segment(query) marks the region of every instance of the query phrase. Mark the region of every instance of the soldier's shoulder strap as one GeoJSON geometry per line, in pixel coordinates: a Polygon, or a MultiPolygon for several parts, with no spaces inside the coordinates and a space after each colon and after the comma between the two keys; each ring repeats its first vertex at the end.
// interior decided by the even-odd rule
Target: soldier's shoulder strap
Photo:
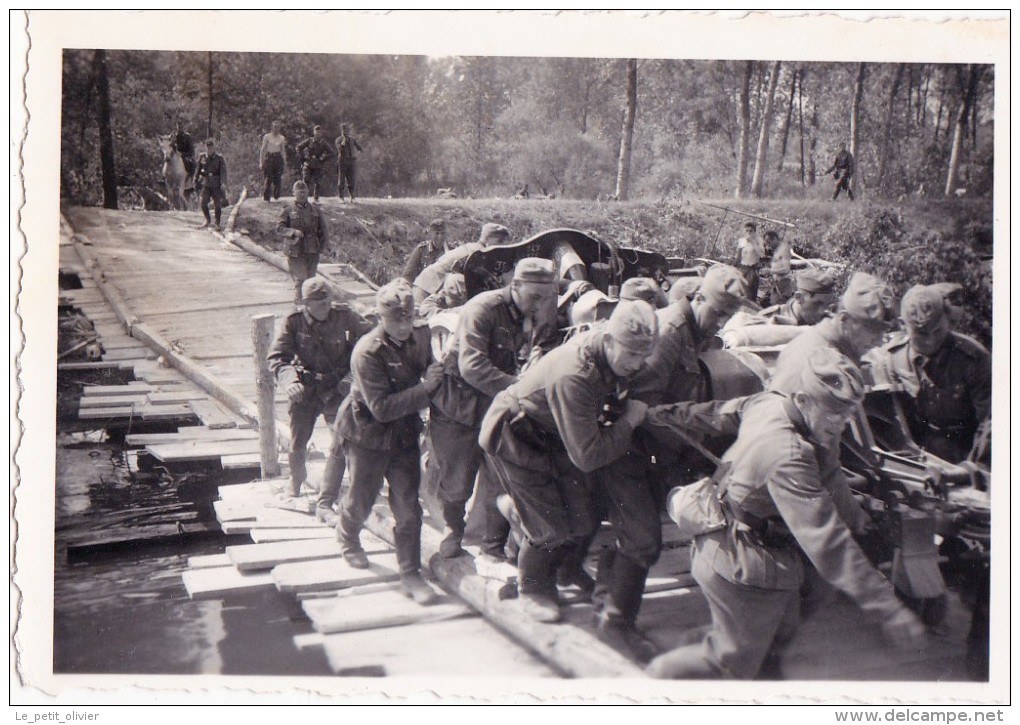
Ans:
{"type": "Polygon", "coordinates": [[[981,359],[989,357],[990,353],[986,347],[973,337],[954,331],[950,333],[955,337],[957,349],[961,350],[966,355],[974,359],[981,359]]]}

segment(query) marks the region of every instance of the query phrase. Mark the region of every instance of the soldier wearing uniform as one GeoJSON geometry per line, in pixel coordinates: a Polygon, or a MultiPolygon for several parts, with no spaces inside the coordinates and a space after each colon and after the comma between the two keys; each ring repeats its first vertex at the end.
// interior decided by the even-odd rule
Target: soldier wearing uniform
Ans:
{"type": "Polygon", "coordinates": [[[428,320],[440,311],[452,309],[464,305],[467,300],[465,281],[464,275],[459,273],[452,273],[447,275],[439,292],[429,296],[418,306],[418,314],[421,319],[428,320]]]}
{"type": "Polygon", "coordinates": [[[376,299],[380,324],[357,343],[352,356],[353,384],[339,411],[335,434],[340,438],[350,466],[351,484],[340,504],[340,518],[337,534],[345,560],[355,568],[368,568],[369,562],[360,542],[360,533],[385,480],[389,483],[389,502],[395,521],[394,538],[403,592],[420,604],[430,604],[436,595],[420,576],[422,510],[419,503],[420,455],[418,439],[423,425],[419,412],[427,406],[429,398],[439,384],[442,366],[432,362],[427,327],[414,325],[414,305],[410,287],[402,278],[379,288],[376,299]]]}
{"type": "Polygon", "coordinates": [[[853,156],[847,148],[845,143],[842,143],[832,165],[824,172],[823,176],[827,176],[830,173],[834,173],[835,183],[835,189],[832,198],[834,202],[842,190],[846,191],[848,197],[852,202],[854,199],[854,194],[851,186],[851,182],[855,169],[855,165],[853,156]]]}
{"type": "MultiPolygon", "coordinates": [[[[432,400],[430,414],[431,465],[439,467],[436,473],[445,522],[441,554],[449,559],[461,555],[465,523],[465,506],[472,494],[482,461],[482,451],[478,444],[479,425],[494,396],[517,381],[520,370],[542,346],[551,347],[550,328],[541,324],[539,314],[556,300],[556,266],[550,259],[526,258],[517,263],[511,284],[502,289],[487,291],[476,296],[464,306],[454,342],[444,357],[444,377],[432,400]]],[[[509,526],[496,507],[496,498],[500,492],[485,469],[481,470],[478,499],[484,508],[486,529],[482,552],[503,559],[509,526]]]]}
{"type": "Polygon", "coordinates": [[[871,564],[852,536],[868,528],[870,519],[853,498],[838,462],[832,462],[826,452],[836,446],[842,429],[863,396],[865,387],[855,364],[830,348],[813,349],[799,367],[800,381],[791,397],[770,391],[743,399],[740,413],[732,412],[733,402],[707,404],[731,411],[714,425],[723,432],[739,426],[738,436],[716,474],[716,495],[726,522],[723,528],[696,536],[692,545],[692,573],[709,603],[712,619],[711,629],[702,641],[663,654],[650,663],[647,672],[657,678],[694,679],[722,678],[749,679],[758,675],[765,661],[793,637],[798,624],[800,588],[803,577],[801,550],[824,579],[850,596],[865,612],[880,622],[887,636],[898,644],[913,644],[923,638],[924,626],[898,599],[891,584],[871,564]]]}
{"type": "Polygon", "coordinates": [[[876,379],[881,374],[892,383],[901,385],[909,397],[905,411],[912,436],[918,445],[945,460],[955,463],[965,460],[975,445],[975,439],[990,419],[991,403],[991,361],[989,352],[978,342],[964,335],[952,331],[942,291],[933,286],[916,285],[907,291],[901,303],[901,315],[906,331],[884,346],[876,357],[876,379]]]}
{"type": "Polygon", "coordinates": [[[801,376],[801,369],[811,350],[822,347],[833,348],[859,365],[865,353],[883,343],[885,334],[890,328],[893,319],[895,300],[887,285],[876,276],[856,271],[849,281],[848,286],[841,298],[838,312],[832,317],[824,319],[799,335],[786,345],[778,357],[774,373],[769,383],[769,389],[788,394],[796,392],[801,376]]]}
{"type": "Polygon", "coordinates": [[[834,289],[836,280],[828,271],[810,268],[801,271],[796,276],[796,290],[788,301],[761,310],[761,315],[769,324],[802,326],[813,325],[823,320],[829,312],[835,301],[834,289]]]}
{"type": "Polygon", "coordinates": [[[420,303],[429,295],[439,291],[447,274],[454,272],[463,272],[468,257],[473,253],[486,247],[506,244],[510,237],[510,231],[505,226],[493,223],[485,223],[482,228],[478,242],[463,244],[445,253],[435,262],[424,268],[413,281],[413,285],[416,303],[420,303]]]}
{"type": "MultiPolygon", "coordinates": [[[[328,287],[323,280],[313,278],[305,281],[302,287],[304,306],[288,315],[268,355],[270,368],[289,400],[291,443],[289,456],[291,496],[298,496],[307,475],[305,463],[308,443],[319,415],[331,426],[343,396],[342,382],[350,369],[351,352],[357,340],[371,328],[370,324],[347,305],[332,303],[328,287]]],[[[338,492],[344,469],[344,459],[332,456],[328,459],[323,485],[320,490],[321,508],[329,512],[338,492]]]]}
{"type": "Polygon", "coordinates": [[[794,294],[795,284],[791,270],[792,258],[792,249],[789,243],[781,239],[775,231],[769,230],[764,233],[764,241],[769,252],[770,280],[768,297],[770,304],[777,305],[784,303],[794,294]]]}
{"type": "Polygon", "coordinates": [[[578,335],[544,356],[515,383],[497,395],[483,420],[479,440],[487,460],[515,504],[525,535],[518,560],[520,601],[525,613],[538,621],[552,622],[560,619],[555,573],[566,557],[590,537],[596,526],[588,475],[620,458],[629,449],[634,429],[643,422],[647,405],[626,395],[626,382],[644,363],[654,347],[657,336],[657,323],[654,311],[646,302],[631,300],[619,302],[606,324],[578,335]]]}
{"type": "Polygon", "coordinates": [[[318,202],[327,161],[333,156],[333,151],[323,135],[323,128],[317,124],[313,130],[313,136],[305,139],[298,144],[296,149],[302,161],[302,180],[308,185],[308,189],[316,202],[318,202]]]}
{"type": "Polygon", "coordinates": [[[338,161],[338,197],[342,202],[344,198],[344,189],[345,183],[349,193],[352,204],[355,200],[356,152],[360,153],[363,149],[360,145],[349,133],[349,124],[343,123],[341,127],[341,133],[335,140],[335,144],[338,161]]]}
{"type": "Polygon", "coordinates": [[[209,203],[211,199],[214,206],[216,227],[220,227],[222,207],[226,204],[227,169],[224,158],[215,152],[215,140],[211,138],[206,141],[206,152],[200,156],[195,177],[196,184],[202,187],[200,202],[205,221],[204,227],[211,226],[212,222],[209,211],[209,203]]]}
{"type": "Polygon", "coordinates": [[[329,241],[328,228],[319,207],[308,200],[308,185],[302,181],[296,181],[293,187],[294,203],[286,206],[280,215],[277,226],[277,231],[284,239],[283,252],[287,259],[289,271],[295,283],[295,303],[299,305],[301,298],[301,286],[305,280],[315,277],[321,252],[327,248],[329,241]]]}
{"type": "Polygon", "coordinates": [[[174,130],[170,136],[170,144],[181,154],[187,176],[190,177],[195,173],[195,150],[193,141],[190,135],[183,130],[181,120],[176,120],[174,130]]]}
{"type": "Polygon", "coordinates": [[[444,242],[445,222],[441,219],[434,219],[429,224],[429,238],[419,243],[412,251],[404,267],[402,275],[408,282],[413,284],[414,280],[425,268],[439,260],[449,250],[444,242]]]}

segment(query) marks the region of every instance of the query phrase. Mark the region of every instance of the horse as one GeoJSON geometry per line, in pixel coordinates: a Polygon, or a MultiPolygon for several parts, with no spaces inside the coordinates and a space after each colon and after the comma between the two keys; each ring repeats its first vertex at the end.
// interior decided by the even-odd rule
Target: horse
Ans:
{"type": "Polygon", "coordinates": [[[173,209],[187,210],[187,200],[186,193],[190,190],[187,185],[189,178],[185,167],[183,158],[177,149],[173,146],[170,135],[158,135],[158,142],[163,159],[162,172],[167,191],[167,196],[173,209]]]}

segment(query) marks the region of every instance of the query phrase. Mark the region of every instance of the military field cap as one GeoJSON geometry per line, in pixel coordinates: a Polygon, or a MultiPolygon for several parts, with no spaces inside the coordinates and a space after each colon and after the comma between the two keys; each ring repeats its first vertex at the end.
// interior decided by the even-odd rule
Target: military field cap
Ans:
{"type": "Polygon", "coordinates": [[[942,319],[945,314],[945,295],[934,285],[916,285],[907,291],[901,302],[900,313],[904,323],[910,328],[922,332],[942,319]]]}
{"type": "Polygon", "coordinates": [[[307,183],[302,180],[297,180],[293,185],[292,189],[295,191],[301,190],[302,191],[308,191],[308,187],[307,183]]]}
{"type": "Polygon", "coordinates": [[[895,303],[893,295],[887,284],[876,276],[862,272],[855,272],[850,279],[846,290],[841,298],[840,309],[858,321],[876,325],[886,325],[891,321],[895,303]]]}
{"type": "Polygon", "coordinates": [[[658,337],[657,318],[653,308],[647,302],[640,300],[621,300],[613,311],[606,324],[606,332],[619,344],[630,351],[648,353],[654,346],[658,337]]]}
{"type": "Polygon", "coordinates": [[[446,225],[444,219],[436,218],[429,222],[429,228],[434,229],[444,229],[446,225]]]}
{"type": "Polygon", "coordinates": [[[204,143],[207,145],[214,145],[215,143],[215,139],[210,137],[206,139],[204,143]]]}
{"type": "Polygon", "coordinates": [[[534,283],[556,283],[557,265],[551,260],[534,257],[529,257],[519,260],[514,271],[513,277],[515,281],[534,283]]]}
{"type": "Polygon", "coordinates": [[[753,222],[746,222],[744,225],[744,229],[751,230],[756,230],[757,228],[756,224],[753,222]]]}
{"type": "Polygon", "coordinates": [[[764,232],[763,237],[768,240],[779,240],[779,234],[773,230],[769,230],[764,232]]]}
{"type": "Polygon", "coordinates": [[[827,270],[821,269],[808,268],[801,271],[796,275],[797,288],[802,291],[812,293],[829,294],[833,293],[836,281],[834,276],[827,270]]]}
{"type": "Polygon", "coordinates": [[[745,279],[738,270],[731,266],[722,264],[717,264],[708,269],[702,279],[698,292],[706,301],[714,306],[731,307],[742,302],[746,297],[747,291],[745,279]]]}
{"type": "Polygon", "coordinates": [[[487,246],[503,243],[510,235],[510,230],[506,227],[502,225],[494,223],[487,223],[482,226],[478,242],[487,246]]]}
{"type": "Polygon", "coordinates": [[[412,287],[405,279],[399,278],[388,283],[378,289],[376,296],[376,307],[380,315],[389,318],[408,319],[412,317],[414,312],[414,301],[412,287]]]}
{"type": "Polygon", "coordinates": [[[320,125],[315,125],[313,129],[313,132],[322,130],[322,126],[320,125]]]}
{"type": "Polygon", "coordinates": [[[330,295],[330,290],[325,280],[317,277],[306,279],[302,284],[302,298],[306,300],[316,300],[328,298],[330,295]]]}
{"type": "Polygon", "coordinates": [[[649,278],[639,277],[635,277],[624,281],[620,288],[619,297],[622,300],[642,300],[656,307],[659,292],[659,288],[655,281],[649,278]]]}
{"type": "Polygon", "coordinates": [[[682,299],[686,299],[697,293],[700,288],[702,281],[702,277],[698,276],[692,276],[690,277],[682,277],[673,282],[669,292],[669,302],[673,303],[682,299]]]}
{"type": "Polygon", "coordinates": [[[954,295],[964,290],[963,285],[953,282],[942,282],[938,283],[935,283],[929,286],[943,296],[944,299],[949,300],[954,295]]]}
{"type": "Polygon", "coordinates": [[[859,368],[846,357],[830,347],[822,347],[810,351],[801,374],[801,390],[817,402],[832,408],[844,408],[859,402],[863,399],[865,388],[859,368]]]}

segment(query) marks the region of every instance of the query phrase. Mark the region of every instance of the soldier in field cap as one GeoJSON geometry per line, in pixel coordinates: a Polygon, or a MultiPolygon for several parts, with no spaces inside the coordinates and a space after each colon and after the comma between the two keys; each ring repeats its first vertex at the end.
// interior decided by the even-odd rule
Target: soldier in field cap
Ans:
{"type": "Polygon", "coordinates": [[[727,521],[724,528],[696,536],[692,544],[692,574],[706,597],[712,617],[711,628],[702,641],[679,648],[653,659],[647,670],[653,677],[680,679],[754,679],[768,661],[776,658],[798,629],[804,554],[827,582],[850,596],[896,645],[917,646],[923,643],[924,625],[897,597],[891,583],[873,567],[852,536],[868,527],[870,518],[855,500],[840,467],[827,465],[828,450],[837,446],[840,434],[865,392],[857,364],[828,346],[810,350],[799,369],[797,389],[790,397],[767,391],[744,399],[692,405],[689,410],[701,409],[709,428],[723,432],[739,431],[716,474],[719,499],[727,521]]]}
{"type": "Polygon", "coordinates": [[[482,548],[485,555],[504,560],[509,526],[496,507],[496,499],[501,492],[482,465],[482,452],[478,445],[478,428],[485,412],[495,395],[515,382],[524,365],[555,344],[556,330],[543,322],[543,316],[555,303],[557,292],[555,264],[550,260],[526,257],[517,263],[511,283],[503,289],[481,292],[463,306],[456,336],[444,359],[445,375],[431,402],[429,433],[432,454],[428,465],[436,467],[428,477],[438,482],[445,522],[444,537],[440,552],[444,557],[453,558],[463,554],[462,542],[465,528],[465,506],[478,480],[479,490],[476,499],[483,508],[486,526],[482,548]]]}
{"type": "Polygon", "coordinates": [[[287,257],[288,267],[295,284],[296,297],[294,302],[299,305],[301,298],[301,285],[306,280],[315,277],[321,253],[328,247],[329,241],[328,227],[319,207],[308,199],[308,185],[299,179],[293,186],[294,202],[286,206],[279,216],[277,227],[277,232],[283,239],[282,253],[287,257]]]}
{"type": "Polygon", "coordinates": [[[876,379],[884,377],[888,382],[902,386],[907,397],[905,411],[913,438],[921,447],[952,463],[962,462],[974,448],[978,454],[974,457],[987,459],[990,451],[977,440],[983,433],[982,426],[990,424],[991,398],[991,362],[989,352],[977,341],[952,330],[945,294],[945,287],[938,285],[916,285],[903,296],[900,313],[905,329],[872,356],[876,379]]]}
{"type": "Polygon", "coordinates": [[[449,250],[445,242],[445,220],[437,218],[432,220],[428,226],[428,238],[417,245],[409,256],[401,275],[412,284],[415,279],[425,268],[434,263],[449,250]]]}
{"type": "Polygon", "coordinates": [[[520,603],[525,613],[540,622],[558,621],[557,572],[563,562],[588,543],[597,524],[588,475],[626,454],[635,428],[642,423],[647,405],[627,396],[627,381],[641,366],[654,348],[659,333],[654,308],[640,300],[624,300],[618,304],[607,322],[580,334],[545,355],[510,386],[496,395],[482,422],[479,440],[490,466],[514,502],[526,534],[518,559],[520,603]]]}
{"type": "Polygon", "coordinates": [[[389,483],[389,502],[395,521],[394,538],[403,592],[417,603],[431,604],[436,595],[420,576],[420,536],[422,512],[419,502],[420,463],[419,435],[424,427],[420,415],[438,384],[442,372],[440,363],[433,363],[427,327],[415,325],[413,294],[406,280],[399,279],[380,288],[375,299],[380,323],[357,343],[352,356],[353,384],[338,413],[335,434],[346,454],[351,474],[351,485],[341,500],[337,535],[345,560],[354,568],[368,568],[369,562],[360,542],[360,533],[385,480],[389,483]]]}
{"type": "Polygon", "coordinates": [[[468,257],[475,252],[490,246],[503,245],[509,243],[510,231],[506,227],[495,223],[486,223],[482,227],[478,241],[460,245],[442,255],[438,260],[424,268],[413,281],[416,302],[422,302],[429,294],[434,294],[440,290],[446,275],[452,272],[463,272],[468,257]]]}
{"type": "Polygon", "coordinates": [[[835,278],[828,270],[809,268],[801,271],[796,275],[796,290],[791,299],[784,303],[765,308],[760,314],[771,324],[804,326],[816,324],[826,317],[836,302],[835,287],[835,278]]]}
{"type": "Polygon", "coordinates": [[[634,277],[624,281],[620,288],[619,296],[621,300],[631,300],[640,299],[657,308],[665,307],[668,301],[665,295],[655,280],[645,277],[634,277]]]}

